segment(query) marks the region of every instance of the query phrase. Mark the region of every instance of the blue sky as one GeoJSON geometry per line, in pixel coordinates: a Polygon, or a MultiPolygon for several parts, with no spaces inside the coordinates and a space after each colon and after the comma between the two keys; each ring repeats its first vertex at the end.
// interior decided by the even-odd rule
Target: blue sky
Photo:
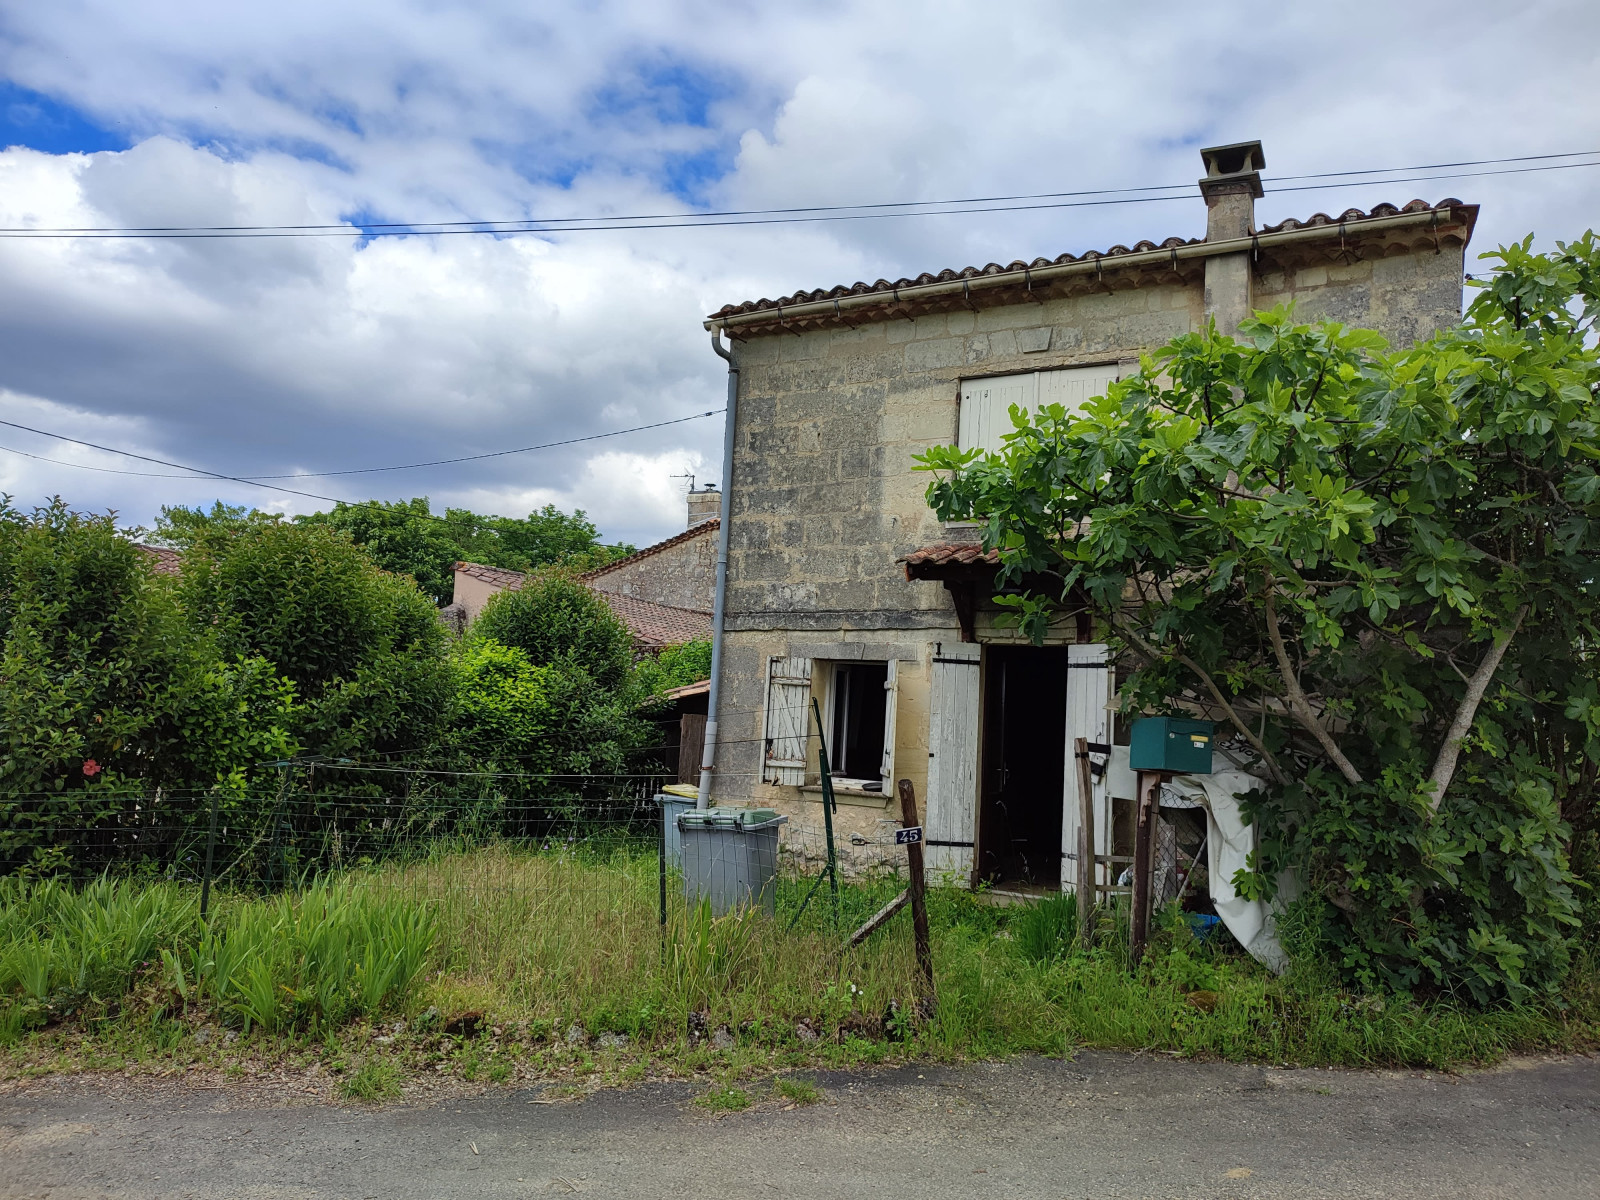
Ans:
{"type": "MultiPolygon", "coordinates": [[[[932,0],[732,6],[695,0],[496,0],[444,6],[428,0],[287,0],[251,7],[140,0],[61,0],[0,11],[0,225],[36,227],[454,220],[869,202],[1194,181],[1200,144],[1262,137],[1273,175],[1600,148],[1600,108],[1593,101],[1600,14],[1590,3],[1457,4],[1446,22],[1435,11],[1356,0],[1330,22],[1323,8],[1246,3],[1229,6],[932,0]]],[[[681,416],[721,404],[721,376],[698,321],[728,300],[1201,231],[1204,208],[1188,191],[1171,203],[804,227],[506,237],[175,242],[0,242],[0,417],[238,474],[280,474],[476,453],[681,416]]],[[[319,481],[311,490],[351,498],[412,496],[516,514],[547,502],[587,508],[609,536],[647,542],[682,522],[679,473],[715,477],[719,428],[711,421],[469,468],[319,481]]],[[[1532,231],[1548,241],[1594,224],[1596,173],[1572,171],[1267,196],[1261,220],[1453,194],[1483,204],[1476,249],[1532,231]]],[[[161,503],[253,502],[295,510],[315,503],[240,486],[108,473],[126,462],[10,430],[0,446],[78,464],[64,467],[0,450],[0,486],[25,504],[54,493],[147,522],[161,503]]]]}

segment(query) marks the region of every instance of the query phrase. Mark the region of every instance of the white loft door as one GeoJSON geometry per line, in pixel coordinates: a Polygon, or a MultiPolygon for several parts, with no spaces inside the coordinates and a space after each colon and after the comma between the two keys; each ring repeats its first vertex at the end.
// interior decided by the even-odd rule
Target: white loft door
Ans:
{"type": "Polygon", "coordinates": [[[1061,404],[1070,411],[1080,409],[1093,397],[1104,394],[1108,385],[1118,378],[1115,364],[1061,369],[969,380],[962,387],[958,442],[962,449],[980,448],[990,451],[1002,450],[1004,436],[1012,430],[1010,407],[1016,405],[1031,413],[1048,404],[1061,404]]]}

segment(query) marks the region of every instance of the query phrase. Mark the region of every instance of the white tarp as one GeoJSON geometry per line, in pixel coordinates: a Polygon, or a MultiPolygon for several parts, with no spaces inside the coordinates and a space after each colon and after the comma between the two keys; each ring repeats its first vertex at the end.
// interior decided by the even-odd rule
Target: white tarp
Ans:
{"type": "Polygon", "coordinates": [[[1273,909],[1295,897],[1298,882],[1288,875],[1280,876],[1277,900],[1273,902],[1246,900],[1235,892],[1232,881],[1236,871],[1247,867],[1247,859],[1256,847],[1254,828],[1244,822],[1237,797],[1262,785],[1259,779],[1243,771],[1223,771],[1205,775],[1178,775],[1166,784],[1180,795],[1202,802],[1207,813],[1209,891],[1217,914],[1247,952],[1274,972],[1281,973],[1289,963],[1277,935],[1273,909]]]}
{"type": "MultiPolygon", "coordinates": [[[[1246,867],[1248,855],[1256,848],[1254,828],[1244,822],[1236,796],[1246,794],[1262,785],[1260,780],[1246,772],[1231,770],[1205,775],[1178,775],[1163,785],[1164,803],[1169,807],[1203,807],[1207,815],[1207,843],[1210,892],[1217,914],[1248,953],[1279,974],[1287,967],[1287,957],[1277,936],[1273,911],[1298,895],[1298,880],[1286,872],[1278,878],[1278,897],[1271,903],[1240,898],[1231,884],[1235,872],[1246,867]]],[[[1128,746],[1113,745],[1108,775],[1111,795],[1131,800],[1137,793],[1136,775],[1130,767],[1128,746]]]]}

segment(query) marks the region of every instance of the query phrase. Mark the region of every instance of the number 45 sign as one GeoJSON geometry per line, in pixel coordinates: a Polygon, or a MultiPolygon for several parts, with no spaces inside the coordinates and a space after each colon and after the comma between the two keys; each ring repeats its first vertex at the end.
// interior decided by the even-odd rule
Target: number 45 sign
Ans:
{"type": "Polygon", "coordinates": [[[895,830],[895,845],[907,845],[921,843],[923,839],[923,829],[920,825],[895,830]]]}

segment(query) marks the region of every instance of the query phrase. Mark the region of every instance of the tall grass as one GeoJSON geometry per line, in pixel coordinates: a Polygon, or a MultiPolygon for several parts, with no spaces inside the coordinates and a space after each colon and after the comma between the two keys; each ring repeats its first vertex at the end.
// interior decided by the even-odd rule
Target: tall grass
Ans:
{"type": "Polygon", "coordinates": [[[238,899],[222,905],[210,923],[200,922],[195,890],[172,884],[101,879],[80,889],[55,881],[0,880],[0,1036],[16,1037],[29,1028],[74,1015],[106,1015],[142,979],[169,996],[173,1007],[216,1015],[248,1032],[257,1026],[270,1033],[295,1027],[324,1028],[402,1001],[423,969],[434,937],[434,920],[423,906],[377,893],[359,881],[317,883],[297,895],[265,900],[238,899]]]}
{"type": "Polygon", "coordinates": [[[1078,946],[1076,908],[1068,897],[1005,910],[958,891],[929,893],[939,1003],[930,1019],[917,1018],[918,983],[908,917],[897,917],[860,947],[846,949],[845,934],[898,890],[893,879],[844,887],[837,918],[825,892],[791,930],[807,880],[780,881],[777,919],[753,911],[714,919],[706,907],[686,908],[674,885],[665,930],[659,925],[657,862],[647,848],[566,846],[535,850],[495,847],[449,852],[357,872],[267,900],[224,895],[209,924],[200,922],[191,889],[103,880],[78,890],[54,883],[0,882],[0,1040],[15,1039],[30,1027],[136,998],[194,1022],[219,1019],[247,1032],[323,1031],[377,1012],[438,1010],[445,1022],[469,1010],[543,1029],[560,1041],[569,1027],[622,1034],[655,1053],[711,1053],[693,1038],[726,1027],[741,1045],[797,1063],[820,1056],[855,1062],[888,1052],[889,1039],[908,1038],[910,1052],[938,1058],[1068,1052],[1078,1046],[1162,1050],[1186,1055],[1308,1064],[1439,1066],[1491,1060],[1510,1051],[1595,1046],[1600,1023],[1600,976],[1587,964],[1564,1004],[1494,1010],[1345,993],[1312,961],[1277,979],[1219,937],[1200,942],[1176,913],[1162,923],[1140,968],[1130,971],[1121,910],[1097,913],[1093,950],[1078,946]]]}

